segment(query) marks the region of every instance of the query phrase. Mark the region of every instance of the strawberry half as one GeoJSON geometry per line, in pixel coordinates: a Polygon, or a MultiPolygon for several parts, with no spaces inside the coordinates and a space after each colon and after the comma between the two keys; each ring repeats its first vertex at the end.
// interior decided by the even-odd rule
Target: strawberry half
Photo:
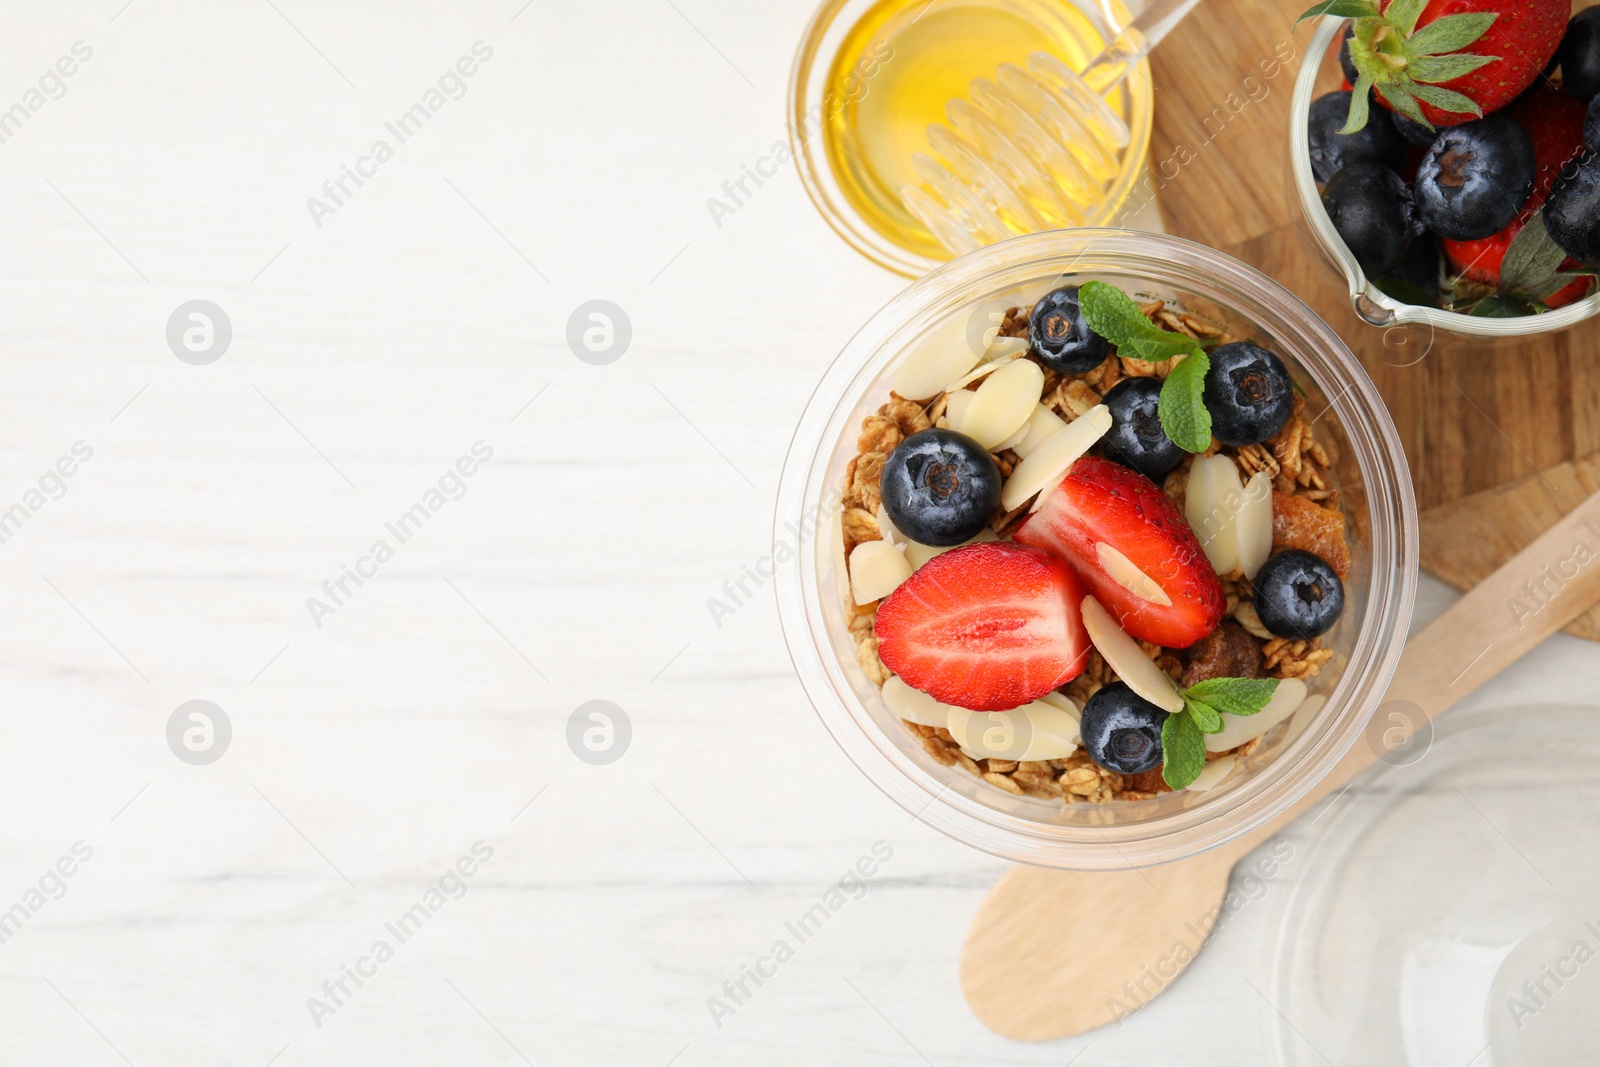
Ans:
{"type": "Polygon", "coordinates": [[[1169,648],[1186,648],[1210,634],[1221,622],[1226,603],[1221,583],[1189,525],[1170,498],[1150,480],[1122,466],[1097,457],[1085,457],[1074,463],[1061,483],[1013,535],[1018,542],[1040,548],[1070,561],[1090,592],[1112,613],[1129,635],[1169,648]],[[1135,592],[1105,569],[1100,548],[1102,544],[1112,548],[1157,585],[1170,603],[1164,605],[1135,592]]]}
{"type": "Polygon", "coordinates": [[[1535,81],[1556,54],[1572,12],[1570,0],[1385,0],[1379,7],[1367,0],[1322,0],[1301,17],[1332,13],[1356,17],[1349,51],[1358,74],[1347,133],[1365,125],[1369,90],[1375,88],[1381,105],[1436,126],[1458,125],[1505,107],[1535,81]]]}
{"type": "Polygon", "coordinates": [[[1082,587],[1070,567],[1043,551],[1000,541],[969,545],[936,556],[921,567],[881,603],[874,624],[883,663],[909,685],[944,703],[976,711],[1003,711],[1026,705],[1080,675],[1087,665],[1090,643],[1081,618],[1082,587]]]}
{"type": "MultiPolygon", "coordinates": [[[[1534,189],[1526,206],[1510,224],[1492,236],[1472,241],[1440,240],[1446,256],[1456,273],[1470,282],[1499,289],[1502,285],[1502,266],[1508,249],[1527,223],[1544,204],[1562,170],[1584,150],[1583,135],[1587,105],[1547,83],[1528,90],[1511,105],[1508,113],[1526,129],[1533,143],[1537,169],[1534,189]]],[[[1541,300],[1545,308],[1558,308],[1587,296],[1592,280],[1586,277],[1575,280],[1541,300]]],[[[1569,257],[1557,270],[1564,272],[1579,270],[1582,265],[1569,257]]]]}

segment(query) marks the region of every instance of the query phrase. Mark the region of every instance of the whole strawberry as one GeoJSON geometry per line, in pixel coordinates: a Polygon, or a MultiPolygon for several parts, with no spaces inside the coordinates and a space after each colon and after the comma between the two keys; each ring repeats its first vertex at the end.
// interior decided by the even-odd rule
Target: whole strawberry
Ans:
{"type": "Polygon", "coordinates": [[[1371,0],[1322,0],[1301,17],[1332,15],[1356,19],[1349,52],[1358,73],[1346,133],[1363,128],[1369,114],[1369,95],[1374,89],[1381,104],[1414,120],[1437,126],[1456,126],[1506,106],[1532,84],[1552,59],[1563,38],[1571,11],[1570,0],[1381,0],[1381,8],[1371,0]]]}

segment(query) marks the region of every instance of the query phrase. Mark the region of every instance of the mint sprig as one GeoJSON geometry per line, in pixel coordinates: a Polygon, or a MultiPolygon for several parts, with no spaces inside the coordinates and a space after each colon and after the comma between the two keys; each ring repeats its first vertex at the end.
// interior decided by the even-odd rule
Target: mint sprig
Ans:
{"type": "Polygon", "coordinates": [[[1261,711],[1271,699],[1279,684],[1277,679],[1214,678],[1179,691],[1184,704],[1183,710],[1169,715],[1162,728],[1163,756],[1163,780],[1174,790],[1181,790],[1194,782],[1206,765],[1205,735],[1219,733],[1225,728],[1221,715],[1250,716],[1261,711]]]}
{"type": "Polygon", "coordinates": [[[1164,382],[1159,399],[1158,414],[1164,431],[1180,448],[1192,453],[1204,452],[1211,444],[1211,417],[1203,402],[1204,381],[1210,367],[1209,355],[1198,341],[1183,334],[1162,330],[1121,290],[1103,281],[1088,281],[1079,290],[1079,306],[1088,327],[1117,346],[1119,355],[1155,363],[1183,356],[1164,382]]]}

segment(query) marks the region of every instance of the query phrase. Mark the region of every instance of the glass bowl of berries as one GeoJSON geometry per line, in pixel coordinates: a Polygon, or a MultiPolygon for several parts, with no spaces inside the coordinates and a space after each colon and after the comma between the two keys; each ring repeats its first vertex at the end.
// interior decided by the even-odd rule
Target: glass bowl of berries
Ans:
{"type": "Polygon", "coordinates": [[[1316,4],[1307,14],[1324,14],[1308,54],[1295,86],[1291,127],[1292,178],[1304,216],[1321,249],[1348,281],[1353,306],[1362,319],[1382,327],[1412,325],[1474,337],[1513,337],[1563,330],[1600,312],[1596,276],[1600,252],[1600,111],[1588,107],[1600,89],[1600,8],[1573,14],[1570,0],[1474,0],[1341,0],[1316,4]]]}
{"type": "Polygon", "coordinates": [[[963,256],[911,285],[856,333],[813,394],[789,451],[777,502],[774,555],[781,622],[796,671],[825,726],[860,769],[903,808],[956,839],[1005,858],[1063,869],[1118,869],[1173,860],[1222,843],[1281,813],[1331,768],[1365,728],[1396,667],[1410,617],[1418,560],[1416,508],[1403,451],[1380,397],[1348,348],[1305,305],[1268,277],[1221,253],[1174,237],[1086,228],[1020,237],[963,256]]]}

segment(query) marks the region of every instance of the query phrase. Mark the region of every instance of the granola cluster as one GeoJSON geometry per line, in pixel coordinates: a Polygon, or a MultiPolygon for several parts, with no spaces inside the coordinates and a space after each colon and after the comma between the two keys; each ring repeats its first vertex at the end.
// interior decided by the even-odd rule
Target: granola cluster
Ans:
{"type": "MultiPolygon", "coordinates": [[[[1336,456],[1317,438],[1314,424],[1304,416],[1304,398],[1296,396],[1291,417],[1278,434],[1262,443],[1234,449],[1213,439],[1203,456],[1226,454],[1235,461],[1244,480],[1264,470],[1273,481],[1273,549],[1302,548],[1325,559],[1343,579],[1348,576],[1351,558],[1337,487],[1329,483],[1336,456]]],[[[1186,687],[1216,677],[1260,677],[1311,680],[1335,655],[1320,639],[1288,640],[1269,633],[1256,614],[1251,583],[1238,569],[1220,576],[1226,598],[1224,621],[1214,633],[1188,649],[1170,649],[1140,641],[1143,651],[1176,682],[1186,687]]],[[[930,756],[945,766],[959,765],[1000,789],[1018,795],[1090,803],[1148,799],[1169,790],[1159,768],[1129,777],[1100,768],[1081,748],[1065,759],[1025,762],[968,757],[947,729],[906,722],[930,756]]],[[[855,458],[847,465],[842,526],[845,556],[861,543],[879,539],[880,475],[889,453],[910,434],[945,424],[946,393],[925,404],[894,395],[863,422],[855,458]]],[[[1166,377],[1183,356],[1159,364],[1112,355],[1088,373],[1062,376],[1029,354],[1022,356],[1040,365],[1045,382],[1040,402],[1070,423],[1101,403],[1104,394],[1125,377],[1166,377]]],[[[1245,339],[1195,314],[1170,308],[1159,300],[1140,309],[1158,325],[1200,340],[1225,343],[1245,339]]],[[[855,606],[849,625],[861,669],[879,687],[891,676],[878,655],[874,624],[878,603],[855,606]]],[[[1097,650],[1091,649],[1087,669],[1062,690],[1080,707],[1103,686],[1119,680],[1097,650]]],[[[1188,456],[1165,478],[1163,489],[1182,511],[1193,456],[1188,456]]],[[[1030,308],[1007,310],[1000,329],[1000,336],[1026,337],[1030,308]]],[[[1029,503],[1008,512],[998,509],[989,526],[1003,539],[1021,522],[1029,503]]],[[[1021,459],[1008,449],[992,454],[1004,478],[1021,459]]],[[[1227,752],[1207,753],[1207,761],[1232,754],[1247,758],[1260,746],[1258,738],[1227,752]]]]}

